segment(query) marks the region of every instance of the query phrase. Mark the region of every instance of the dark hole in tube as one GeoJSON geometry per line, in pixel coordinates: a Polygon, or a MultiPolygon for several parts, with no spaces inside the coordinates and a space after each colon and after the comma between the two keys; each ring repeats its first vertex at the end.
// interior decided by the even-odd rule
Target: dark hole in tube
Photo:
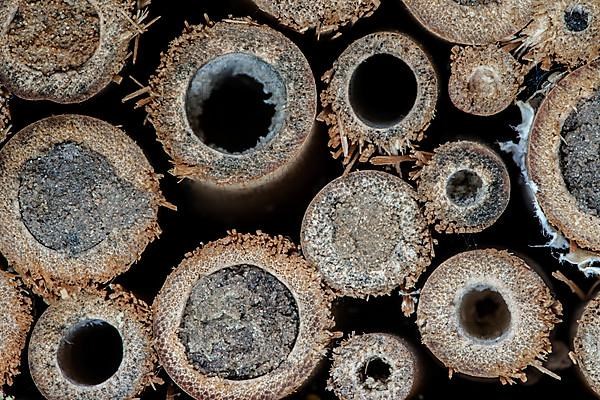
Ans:
{"type": "Polygon", "coordinates": [[[414,73],[406,63],[397,57],[389,54],[379,54],[370,57],[357,67],[351,79],[349,89],[349,99],[352,107],[357,116],[366,124],[375,128],[388,128],[397,124],[410,112],[417,98],[417,81],[414,73]]]}
{"type": "Polygon", "coordinates": [[[373,379],[376,382],[380,383],[384,383],[388,381],[391,375],[391,369],[390,365],[380,358],[377,357],[368,361],[362,371],[361,381],[364,382],[369,378],[373,379]]]}
{"type": "Polygon", "coordinates": [[[123,344],[121,336],[116,328],[102,320],[87,320],[72,326],[60,341],[57,357],[58,364],[65,377],[77,384],[91,386],[103,383],[116,373],[120,366],[123,358],[123,344]]]}
{"type": "Polygon", "coordinates": [[[475,338],[482,340],[495,340],[503,336],[510,326],[511,316],[509,309],[504,299],[500,293],[494,290],[486,288],[474,288],[463,297],[460,307],[460,322],[462,327],[466,333],[475,338]]]}

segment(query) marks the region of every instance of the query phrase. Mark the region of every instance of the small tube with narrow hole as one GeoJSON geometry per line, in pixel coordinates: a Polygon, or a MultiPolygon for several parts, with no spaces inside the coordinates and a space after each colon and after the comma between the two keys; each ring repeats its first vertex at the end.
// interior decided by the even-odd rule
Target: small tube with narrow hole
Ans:
{"type": "Polygon", "coordinates": [[[353,336],[345,340],[333,350],[333,362],[330,372],[327,389],[331,391],[341,400],[360,400],[364,399],[381,400],[404,400],[416,395],[423,383],[424,375],[422,360],[415,346],[404,339],[395,335],[380,333],[372,333],[353,336]]]}
{"type": "Polygon", "coordinates": [[[425,202],[424,215],[436,231],[447,233],[477,233],[493,225],[504,212],[509,203],[511,188],[510,178],[505,164],[498,154],[485,145],[470,141],[459,141],[444,144],[435,149],[432,157],[418,174],[418,193],[421,200],[425,202]]]}
{"type": "Polygon", "coordinates": [[[322,287],[318,273],[300,254],[292,243],[282,237],[271,237],[265,234],[247,235],[233,232],[227,237],[199,248],[185,259],[169,276],[154,303],[154,326],[155,344],[161,364],[174,382],[195,399],[240,399],[259,398],[267,400],[281,399],[297,391],[315,372],[325,356],[332,337],[333,321],[330,313],[331,297],[322,287]]]}
{"type": "Polygon", "coordinates": [[[121,130],[104,121],[82,115],[61,115],[36,122],[24,128],[10,139],[0,152],[0,237],[0,250],[11,266],[23,277],[24,282],[47,301],[63,296],[65,292],[78,291],[91,284],[105,283],[129,269],[148,245],[160,234],[157,218],[159,206],[166,203],[160,192],[158,175],[154,171],[140,148],[121,130]]]}
{"type": "Polygon", "coordinates": [[[85,0],[77,1],[49,0],[41,2],[34,0],[7,0],[0,3],[0,24],[3,28],[0,32],[0,82],[18,97],[30,100],[48,100],[60,103],[77,103],[87,100],[105,88],[123,67],[128,56],[129,41],[139,34],[142,24],[135,24],[134,2],[126,0],[85,0]]]}
{"type": "Polygon", "coordinates": [[[303,253],[307,259],[319,269],[324,281],[337,295],[361,298],[386,295],[399,288],[404,291],[413,290],[419,278],[431,261],[433,254],[433,241],[415,192],[410,185],[392,174],[376,171],[357,171],[341,177],[328,184],[312,201],[305,213],[301,230],[301,241],[303,253]]]}
{"type": "Polygon", "coordinates": [[[464,47],[456,46],[452,49],[451,62],[451,74],[448,86],[449,96],[454,106],[466,113],[481,116],[488,116],[497,114],[509,107],[515,100],[523,83],[526,70],[508,51],[495,45],[476,47],[464,47]]]}
{"type": "Polygon", "coordinates": [[[299,48],[282,34],[268,27],[244,20],[192,27],[171,43],[156,74],[151,80],[152,96],[147,109],[159,140],[173,161],[174,167],[171,173],[178,177],[191,179],[201,208],[225,215],[238,214],[246,216],[255,210],[268,208],[301,187],[310,166],[311,153],[315,144],[316,87],[310,66],[299,48]]]}
{"type": "Polygon", "coordinates": [[[342,27],[356,23],[359,19],[371,16],[380,5],[381,0],[322,0],[318,1],[308,0],[247,0],[252,2],[258,9],[272,17],[278,23],[286,27],[302,33],[313,30],[318,37],[336,32],[342,27]]]}
{"type": "Polygon", "coordinates": [[[149,306],[120,288],[112,288],[109,293],[90,290],[72,297],[62,299],[51,305],[41,316],[34,327],[28,350],[29,369],[34,383],[47,400],[63,400],[106,399],[123,400],[135,398],[147,387],[158,381],[155,375],[156,357],[152,347],[151,316],[149,306]]]}
{"type": "Polygon", "coordinates": [[[423,27],[435,35],[449,42],[468,45],[482,45],[491,44],[510,38],[524,27],[531,21],[536,0],[402,0],[409,11],[423,27]]]}
{"type": "Polygon", "coordinates": [[[421,141],[435,113],[439,92],[438,76],[426,51],[409,36],[394,32],[380,32],[365,36],[352,43],[337,60],[332,69],[325,74],[323,79],[327,87],[320,97],[324,112],[318,117],[329,126],[330,145],[334,158],[341,158],[345,164],[368,161],[373,154],[397,155],[405,152],[411,143],[421,141]]]}
{"type": "MultiPolygon", "coordinates": [[[[597,149],[600,144],[600,114],[598,110],[600,103],[600,61],[596,61],[574,71],[563,79],[557,85],[546,97],[538,109],[529,137],[526,159],[527,174],[536,190],[535,198],[539,205],[541,218],[547,220],[549,227],[559,233],[563,243],[564,259],[585,269],[591,262],[600,260],[600,168],[600,162],[597,149]]],[[[587,271],[593,272],[593,268],[587,271]]]]}
{"type": "Polygon", "coordinates": [[[556,64],[565,65],[572,69],[593,61],[600,56],[600,3],[596,0],[556,0],[535,2],[533,22],[523,31],[523,42],[521,46],[525,54],[524,58],[540,64],[544,69],[549,70],[556,64]]]}
{"type": "Polygon", "coordinates": [[[519,380],[524,382],[528,379],[525,370],[531,366],[542,368],[542,363],[552,350],[550,338],[554,328],[560,321],[562,307],[542,278],[522,259],[506,251],[486,249],[460,253],[443,262],[427,280],[422,290],[418,305],[417,322],[423,343],[450,372],[477,378],[495,378],[506,384],[519,380]]]}
{"type": "Polygon", "coordinates": [[[26,342],[32,322],[32,308],[31,299],[24,294],[21,280],[15,275],[0,270],[0,308],[3,313],[0,323],[0,388],[11,385],[15,376],[21,373],[20,368],[22,364],[21,358],[26,342]]]}

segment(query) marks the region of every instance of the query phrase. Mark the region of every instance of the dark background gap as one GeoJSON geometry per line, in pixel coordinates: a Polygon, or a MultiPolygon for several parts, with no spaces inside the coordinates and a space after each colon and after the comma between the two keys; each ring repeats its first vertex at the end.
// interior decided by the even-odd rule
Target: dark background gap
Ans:
{"type": "MultiPolygon", "coordinates": [[[[278,207],[259,222],[228,224],[200,215],[187,185],[168,175],[169,161],[155,137],[152,127],[144,123],[145,111],[134,110],[131,103],[122,104],[121,99],[139,88],[128,78],[129,74],[145,84],[158,66],[161,52],[166,51],[169,43],[183,31],[184,21],[194,24],[202,23],[204,12],[215,21],[231,15],[238,16],[250,15],[260,22],[273,25],[269,19],[235,0],[204,0],[184,1],[152,0],[151,17],[163,16],[142,39],[140,55],[136,66],[127,66],[121,74],[125,79],[120,85],[112,84],[100,94],[87,102],[75,105],[58,105],[47,102],[31,102],[15,99],[12,103],[14,132],[37,120],[56,114],[77,113],[98,117],[123,128],[144,150],[156,170],[164,175],[161,185],[166,198],[179,207],[179,212],[162,209],[159,218],[163,233],[160,239],[149,246],[138,263],[128,272],[115,280],[146,301],[151,302],[170,271],[181,261],[185,254],[204,242],[223,237],[229,229],[252,232],[259,229],[271,234],[281,234],[298,242],[300,224],[304,210],[315,193],[328,182],[342,173],[341,163],[329,159],[327,149],[323,146],[316,158],[322,162],[322,175],[306,188],[304,195],[278,207]]],[[[407,33],[419,42],[430,54],[441,76],[441,93],[437,115],[421,147],[427,151],[448,140],[473,139],[486,143],[498,150],[497,142],[516,138],[512,128],[519,123],[519,112],[514,106],[494,117],[484,118],[467,115],[455,109],[451,104],[446,90],[449,73],[449,58],[451,46],[430,35],[411,18],[398,0],[384,0],[375,15],[343,30],[344,35],[338,39],[317,41],[313,35],[302,35],[277,27],[301,48],[309,60],[321,89],[320,77],[326,72],[348,44],[366,34],[381,30],[395,30],[407,33]]],[[[489,247],[508,248],[533,260],[548,274],[558,269],[587,291],[592,285],[594,280],[587,280],[572,267],[560,266],[549,250],[535,246],[545,243],[521,186],[518,170],[508,155],[502,154],[511,174],[513,189],[508,209],[496,225],[480,234],[447,236],[437,235],[436,258],[420,282],[420,287],[434,268],[449,257],[461,251],[489,247]]],[[[577,377],[574,367],[561,372],[562,382],[543,376],[536,385],[503,386],[496,382],[477,382],[457,376],[449,380],[445,369],[438,365],[427,351],[423,351],[429,367],[427,381],[420,397],[425,399],[450,398],[499,400],[504,399],[563,398],[592,399],[577,377]]],[[[399,334],[417,344],[419,340],[414,317],[406,318],[401,315],[399,296],[388,296],[362,301],[343,299],[336,303],[337,328],[346,334],[383,331],[399,334]]],[[[571,321],[580,302],[563,284],[554,281],[554,287],[565,309],[564,321],[555,332],[557,340],[568,341],[571,321]]],[[[21,374],[7,392],[20,400],[42,399],[27,371],[27,362],[24,356],[21,374]]],[[[290,398],[305,399],[310,395],[333,400],[333,395],[325,391],[328,361],[302,392],[290,398]]],[[[154,391],[150,389],[141,397],[145,400],[164,399],[170,382],[162,369],[160,374],[168,383],[154,391]]],[[[36,316],[46,309],[41,300],[35,299],[36,316]]],[[[536,74],[529,81],[532,92],[540,83],[536,74]]],[[[321,125],[319,134],[325,138],[327,132],[321,125]]],[[[190,400],[182,394],[179,399],[190,400]]]]}

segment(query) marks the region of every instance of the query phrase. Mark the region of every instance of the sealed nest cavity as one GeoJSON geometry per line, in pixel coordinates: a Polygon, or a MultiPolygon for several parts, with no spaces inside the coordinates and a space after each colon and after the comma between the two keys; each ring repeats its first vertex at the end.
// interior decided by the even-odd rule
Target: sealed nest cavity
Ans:
{"type": "Polygon", "coordinates": [[[438,76],[426,52],[411,38],[403,34],[391,32],[381,32],[366,36],[352,43],[342,54],[335,63],[333,69],[327,72],[323,79],[328,86],[321,96],[321,101],[325,111],[318,117],[329,126],[329,145],[332,149],[334,158],[342,158],[345,164],[368,161],[373,154],[397,155],[406,152],[413,142],[420,141],[434,116],[439,92],[438,76]]]}
{"type": "Polygon", "coordinates": [[[600,3],[596,0],[557,0],[553,1],[540,1],[536,3],[534,20],[523,32],[524,37],[522,47],[522,51],[526,53],[524,57],[535,62],[540,62],[544,69],[550,69],[554,63],[563,64],[570,68],[574,68],[592,61],[600,56],[600,3]]]}
{"type": "Polygon", "coordinates": [[[80,0],[76,1],[58,0],[5,0],[0,5],[0,21],[3,27],[0,36],[0,82],[17,96],[32,100],[49,100],[61,103],[74,103],[86,100],[105,88],[122,68],[128,55],[129,42],[135,37],[144,32],[145,28],[133,13],[134,8],[131,0],[80,0]]]}
{"type": "Polygon", "coordinates": [[[517,96],[524,79],[525,70],[510,53],[494,45],[480,47],[456,47],[452,48],[451,65],[451,74],[448,87],[449,95],[452,102],[458,109],[470,114],[482,116],[488,116],[496,114],[504,110],[513,103],[517,96]]]}
{"type": "Polygon", "coordinates": [[[479,45],[492,44],[508,38],[522,29],[531,21],[533,13],[533,6],[536,0],[402,0],[414,17],[428,30],[442,39],[454,43],[470,45],[479,45]]]}
{"type": "Polygon", "coordinates": [[[577,248],[596,253],[600,253],[600,192],[598,188],[599,183],[597,174],[598,154],[597,150],[600,145],[600,123],[598,109],[600,102],[600,62],[596,61],[575,71],[563,79],[549,94],[540,106],[535,118],[529,139],[527,155],[527,172],[536,190],[535,197],[548,223],[571,243],[571,253],[566,259],[577,259],[577,248]]]}
{"type": "Polygon", "coordinates": [[[314,30],[318,37],[336,32],[345,25],[352,25],[362,18],[372,15],[380,4],[380,0],[322,0],[318,1],[308,0],[252,0],[257,7],[274,18],[279,24],[300,32],[314,30]]]}
{"type": "Polygon", "coordinates": [[[360,400],[364,399],[381,400],[404,400],[415,394],[421,382],[423,370],[416,349],[404,339],[393,335],[380,333],[373,333],[350,337],[333,350],[333,361],[328,382],[328,389],[334,392],[339,400],[360,400]]]}
{"type": "Polygon", "coordinates": [[[417,322],[423,342],[429,349],[450,371],[481,378],[499,378],[504,383],[511,383],[516,379],[526,381],[525,369],[530,366],[543,368],[541,364],[551,351],[550,336],[562,313],[562,306],[554,297],[544,281],[525,261],[505,251],[488,249],[461,253],[442,263],[433,273],[424,285],[419,301],[417,322]]]}
{"type": "Polygon", "coordinates": [[[151,82],[152,94],[147,110],[161,143],[174,162],[173,174],[200,182],[212,188],[237,189],[255,188],[280,179],[304,157],[312,134],[316,109],[316,86],[308,62],[298,47],[279,32],[246,20],[219,22],[211,26],[193,26],[172,42],[151,82]]]}
{"type": "Polygon", "coordinates": [[[444,144],[434,150],[433,156],[418,174],[418,195],[425,203],[425,216],[438,232],[455,233],[474,233],[479,232],[493,225],[500,217],[509,204],[511,187],[509,175],[503,160],[492,150],[486,146],[475,142],[459,141],[444,144]]]}
{"type": "Polygon", "coordinates": [[[573,351],[572,356],[577,365],[584,382],[597,396],[600,396],[600,359],[598,356],[598,352],[600,336],[600,295],[596,294],[585,306],[579,316],[576,322],[576,329],[573,341],[573,351]]]}
{"type": "Polygon", "coordinates": [[[30,341],[28,353],[30,373],[35,384],[45,398],[51,400],[78,399],[115,399],[124,400],[135,399],[147,387],[161,381],[155,376],[157,358],[152,347],[151,315],[149,306],[117,287],[107,292],[88,291],[79,293],[73,297],[64,298],[49,307],[36,322],[30,341]]]}
{"type": "Polygon", "coordinates": [[[307,259],[318,268],[324,280],[338,295],[362,298],[389,294],[395,289],[412,290],[420,276],[431,262],[433,255],[433,241],[417,200],[417,196],[412,187],[394,175],[376,171],[361,171],[352,173],[332,181],[313,199],[304,216],[301,231],[302,250],[307,259]]]}
{"type": "Polygon", "coordinates": [[[157,221],[158,206],[165,203],[160,193],[158,178],[140,148],[122,131],[103,121],[73,114],[45,119],[28,126],[15,135],[0,152],[0,181],[3,188],[0,198],[2,221],[0,225],[0,249],[11,265],[35,291],[47,300],[72,290],[77,291],[89,285],[107,282],[128,269],[139,257],[147,245],[161,233],[157,221]]]}
{"type": "Polygon", "coordinates": [[[0,270],[0,308],[3,314],[0,320],[0,388],[12,384],[14,376],[20,373],[19,369],[22,364],[21,357],[32,322],[31,309],[31,300],[25,295],[19,279],[13,275],[0,270]]]}
{"type": "Polygon", "coordinates": [[[319,274],[299,253],[292,243],[281,237],[271,237],[264,234],[244,235],[233,232],[226,238],[210,243],[190,254],[167,279],[154,304],[154,324],[155,344],[161,363],[171,378],[184,390],[194,398],[237,399],[257,398],[280,399],[295,392],[312,376],[325,354],[332,337],[333,320],[330,314],[331,296],[322,288],[319,274]]]}

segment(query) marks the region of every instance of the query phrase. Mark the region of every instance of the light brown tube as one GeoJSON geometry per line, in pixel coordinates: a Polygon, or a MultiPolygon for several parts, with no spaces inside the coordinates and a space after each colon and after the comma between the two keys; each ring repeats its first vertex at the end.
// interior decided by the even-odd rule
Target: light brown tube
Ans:
{"type": "Polygon", "coordinates": [[[28,350],[29,366],[33,381],[44,397],[50,400],[112,399],[119,400],[134,399],[146,387],[158,381],[155,375],[156,357],[152,347],[152,338],[149,307],[141,301],[116,287],[109,293],[89,291],[70,298],[64,298],[53,304],[44,312],[34,327],[28,350]]]}
{"type": "Polygon", "coordinates": [[[373,333],[349,337],[333,350],[333,361],[328,382],[328,390],[333,391],[340,400],[359,400],[363,399],[384,400],[404,400],[416,395],[423,382],[424,374],[422,361],[415,347],[402,338],[394,335],[379,333],[373,333]]]}
{"type": "Polygon", "coordinates": [[[422,290],[418,305],[417,322],[423,342],[436,357],[450,372],[478,378],[498,378],[503,383],[511,383],[516,380],[527,381],[525,369],[532,365],[540,367],[547,354],[551,352],[550,336],[562,313],[562,306],[553,296],[545,282],[524,260],[505,251],[487,249],[461,253],[443,262],[428,279],[422,290]]]}
{"type": "Polygon", "coordinates": [[[433,156],[418,174],[418,194],[425,203],[425,216],[438,232],[453,233],[473,233],[480,232],[494,224],[500,217],[509,204],[511,187],[509,174],[503,161],[493,150],[484,145],[469,141],[459,141],[444,144],[435,149],[433,156]]]}
{"type": "Polygon", "coordinates": [[[331,296],[322,288],[318,273],[299,253],[292,243],[281,237],[270,237],[264,234],[246,235],[233,232],[227,237],[199,248],[182,262],[167,279],[153,305],[155,345],[161,364],[172,379],[194,399],[240,399],[259,398],[277,400],[294,393],[312,376],[323,359],[332,338],[333,321],[330,314],[331,296]]]}
{"type": "Polygon", "coordinates": [[[48,301],[72,291],[78,291],[91,284],[105,283],[127,270],[139,257],[147,245],[159,236],[160,230],[157,220],[158,207],[165,202],[160,192],[158,178],[142,151],[124,132],[101,120],[79,115],[63,115],[42,120],[26,127],[10,139],[0,152],[0,184],[3,189],[0,193],[0,249],[11,265],[34,291],[48,301]]]}
{"type": "Polygon", "coordinates": [[[135,18],[132,1],[123,0],[94,0],[71,2],[52,0],[41,2],[30,0],[7,0],[0,3],[0,23],[3,27],[0,36],[0,82],[17,96],[31,100],[49,100],[60,103],[77,103],[88,99],[106,87],[125,64],[130,41],[140,33],[139,29],[144,29],[142,23],[135,25],[131,22],[135,18]]]}
{"type": "Polygon", "coordinates": [[[173,160],[173,175],[192,180],[199,207],[209,213],[224,215],[228,218],[232,214],[249,215],[285,198],[302,186],[303,178],[311,167],[310,162],[315,143],[316,85],[308,62],[297,46],[280,33],[266,26],[259,25],[247,20],[241,20],[191,28],[172,43],[151,83],[152,97],[147,109],[158,136],[165,150],[173,160]]]}

